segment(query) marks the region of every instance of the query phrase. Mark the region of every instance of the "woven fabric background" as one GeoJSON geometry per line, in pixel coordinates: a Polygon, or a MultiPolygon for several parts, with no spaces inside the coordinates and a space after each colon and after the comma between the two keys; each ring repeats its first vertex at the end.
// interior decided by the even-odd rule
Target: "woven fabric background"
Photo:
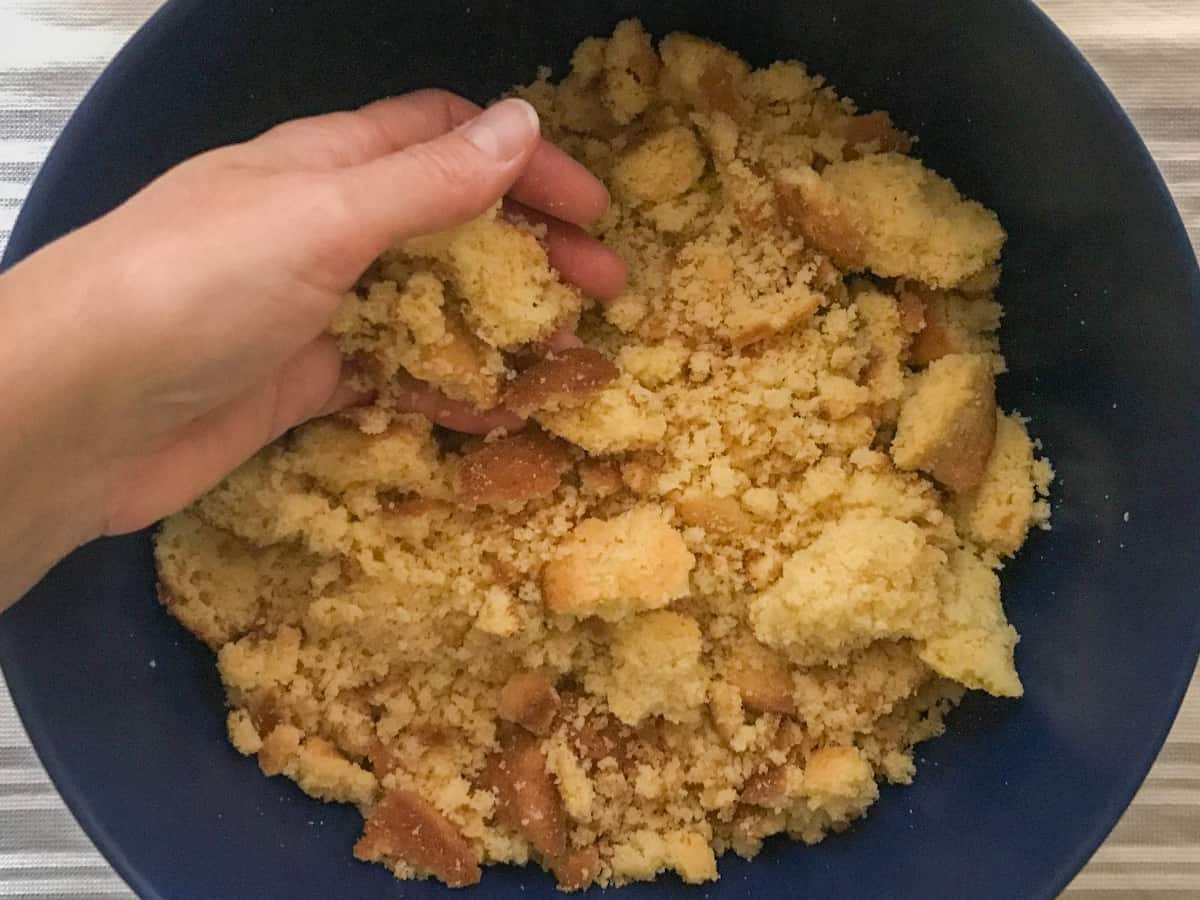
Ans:
{"type": "MultiPolygon", "coordinates": [[[[1200,246],[1200,0],[1040,0],[1042,6],[1084,51],[1134,119],[1164,173],[1186,221],[1194,245],[1200,246]]],[[[66,119],[99,72],[129,36],[159,4],[159,0],[0,0],[0,250],[5,244],[28,187],[66,119]]],[[[1102,848],[1063,896],[1072,900],[1181,900],[1200,897],[1200,677],[1195,678],[1187,701],[1159,759],[1132,806],[1102,848]]],[[[102,859],[68,813],[31,748],[0,679],[0,898],[129,898],[133,895],[102,859]]]]}

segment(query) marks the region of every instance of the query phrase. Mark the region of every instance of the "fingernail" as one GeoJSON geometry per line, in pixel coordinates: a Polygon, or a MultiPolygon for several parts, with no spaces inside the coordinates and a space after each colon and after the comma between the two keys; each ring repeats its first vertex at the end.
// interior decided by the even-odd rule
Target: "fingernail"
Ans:
{"type": "Polygon", "coordinates": [[[535,109],[526,101],[516,98],[510,98],[493,105],[463,126],[463,136],[485,155],[498,162],[506,162],[518,156],[528,148],[533,138],[540,130],[538,115],[535,109]]]}

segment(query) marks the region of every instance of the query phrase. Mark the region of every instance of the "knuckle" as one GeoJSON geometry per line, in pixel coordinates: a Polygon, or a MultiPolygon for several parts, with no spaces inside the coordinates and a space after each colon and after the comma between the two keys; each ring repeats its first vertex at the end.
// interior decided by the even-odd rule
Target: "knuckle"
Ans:
{"type": "Polygon", "coordinates": [[[358,195],[360,191],[359,180],[349,173],[337,170],[316,177],[306,178],[304,184],[295,193],[305,196],[311,220],[331,225],[336,229],[355,219],[355,210],[361,204],[358,195]]]}
{"type": "Polygon", "coordinates": [[[458,96],[447,90],[440,88],[425,88],[412,92],[409,96],[418,101],[444,105],[448,108],[455,102],[459,100],[458,96]]]}
{"type": "Polygon", "coordinates": [[[444,89],[431,88],[418,91],[411,95],[421,107],[429,110],[432,117],[447,131],[458,123],[471,116],[476,109],[474,104],[462,97],[444,89]]]}

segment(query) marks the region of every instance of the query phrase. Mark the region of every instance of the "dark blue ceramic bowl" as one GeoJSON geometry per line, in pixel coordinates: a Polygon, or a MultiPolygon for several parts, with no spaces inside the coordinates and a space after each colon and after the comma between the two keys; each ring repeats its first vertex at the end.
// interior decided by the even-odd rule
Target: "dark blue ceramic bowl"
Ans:
{"type": "MultiPolygon", "coordinates": [[[[1037,535],[1004,574],[1008,612],[1023,636],[1017,657],[1028,695],[1018,703],[972,696],[953,717],[947,737],[925,746],[915,787],[887,791],[863,823],[813,849],[773,842],[754,863],[725,859],[717,886],[689,890],[675,881],[628,889],[622,897],[1048,898],[1062,889],[1117,820],[1149,767],[1177,710],[1200,647],[1200,365],[1200,276],[1180,220],[1142,143],[1098,78],[1068,42],[1030,3],[1017,0],[817,0],[739,4],[710,2],[367,0],[178,0],[167,5],[116,60],[75,116],[34,187],[8,250],[7,263],[112,207],[177,160],[293,116],[345,107],[422,86],[444,86],[482,100],[532,76],[538,63],[564,64],[576,42],[637,13],[656,34],[683,28],[718,38],[760,65],[785,56],[803,59],[868,108],[887,108],[904,128],[920,133],[923,158],[999,213],[1010,232],[1003,289],[1008,374],[1001,399],[1029,416],[1057,468],[1053,533],[1037,535]]],[[[86,546],[63,563],[0,622],[0,651],[7,679],[38,751],[71,809],[117,869],[144,898],[287,900],[445,896],[439,885],[395,882],[381,867],[356,864],[349,853],[360,823],[353,809],[316,804],[282,779],[267,780],[224,739],[222,699],[210,654],[164,614],[155,601],[149,535],[141,534],[86,546]]],[[[538,871],[489,872],[474,897],[551,897],[552,881],[538,871]]]]}

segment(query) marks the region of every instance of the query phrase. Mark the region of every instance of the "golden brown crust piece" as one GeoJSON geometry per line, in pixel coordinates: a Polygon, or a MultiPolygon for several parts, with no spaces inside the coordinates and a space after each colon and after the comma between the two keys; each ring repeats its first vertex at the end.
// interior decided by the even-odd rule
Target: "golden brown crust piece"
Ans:
{"type": "Polygon", "coordinates": [[[569,892],[585,889],[592,884],[600,871],[600,858],[598,849],[594,846],[572,849],[562,856],[551,861],[551,869],[561,890],[569,892]]]}
{"type": "Polygon", "coordinates": [[[736,533],[748,530],[750,526],[750,517],[736,498],[700,494],[692,492],[681,496],[675,503],[675,507],[680,517],[686,524],[718,532],[736,533]]]}
{"type": "Polygon", "coordinates": [[[586,460],[579,465],[578,472],[580,480],[580,488],[585,495],[594,496],[602,498],[610,496],[621,490],[623,483],[620,469],[614,462],[607,460],[586,460]]]}
{"type": "Polygon", "coordinates": [[[587,716],[582,724],[577,730],[571,729],[569,733],[568,744],[582,758],[594,764],[599,764],[608,759],[613,759],[622,770],[632,762],[626,749],[635,741],[635,731],[609,715],[600,713],[587,716]]]}
{"type": "Polygon", "coordinates": [[[946,307],[947,303],[944,292],[908,290],[901,294],[901,299],[921,304],[923,327],[916,335],[911,346],[910,355],[912,363],[920,367],[955,352],[965,352],[968,348],[967,341],[949,318],[946,307]]]}
{"type": "MultiPolygon", "coordinates": [[[[909,334],[918,335],[927,329],[929,324],[925,304],[920,295],[914,291],[904,290],[898,295],[898,306],[901,324],[904,330],[909,334]]],[[[918,339],[914,337],[914,346],[918,339]]],[[[914,354],[910,350],[910,359],[914,354]]]]}
{"type": "MultiPolygon", "coordinates": [[[[813,193],[790,173],[781,173],[775,183],[776,204],[781,219],[812,247],[827,256],[839,268],[849,271],[861,271],[865,266],[865,235],[834,203],[822,203],[815,200],[813,193]]],[[[819,184],[819,179],[812,173],[813,184],[819,184]]]]}
{"type": "Polygon", "coordinates": [[[514,675],[505,684],[501,691],[498,709],[500,719],[520,725],[536,736],[546,736],[550,731],[560,705],[560,698],[549,677],[543,672],[527,672],[514,675]]]}
{"type": "Polygon", "coordinates": [[[792,679],[787,669],[777,665],[766,663],[760,666],[736,666],[728,673],[728,680],[739,690],[744,708],[757,713],[771,713],[784,716],[794,715],[796,711],[792,679]]]}
{"type": "Polygon", "coordinates": [[[868,152],[893,152],[906,154],[911,150],[912,140],[910,136],[894,126],[888,113],[881,111],[870,112],[845,119],[839,130],[846,142],[845,159],[858,158],[868,152]]]}
{"type": "Polygon", "coordinates": [[[1046,501],[1037,499],[1047,493],[1053,473],[1048,461],[1035,459],[1034,446],[1022,421],[1017,417],[1001,414],[997,418],[996,440],[983,477],[977,487],[957,497],[954,511],[962,534],[999,555],[1011,556],[1022,546],[1031,525],[1044,524],[1050,514],[1046,501]]]}
{"type": "Polygon", "coordinates": [[[499,820],[522,836],[547,860],[560,859],[566,851],[566,815],[558,789],[546,768],[546,758],[536,738],[523,733],[506,736],[500,752],[490,758],[480,778],[480,785],[493,791],[497,797],[496,815],[499,820]]]}
{"type": "Polygon", "coordinates": [[[548,355],[519,374],[512,380],[503,397],[503,405],[522,417],[527,417],[536,411],[572,398],[585,398],[613,382],[620,372],[604,355],[593,349],[580,347],[564,350],[548,355]]]}
{"type": "Polygon", "coordinates": [[[962,492],[977,486],[983,478],[996,436],[996,401],[991,359],[984,356],[951,354],[936,361],[918,379],[916,390],[901,409],[891,455],[902,469],[919,469],[928,473],[954,492],[962,492]]]}
{"type": "Polygon", "coordinates": [[[570,465],[571,459],[565,444],[536,430],[530,430],[486,443],[463,457],[459,478],[459,496],[462,501],[471,505],[523,502],[553,494],[570,465]]]}
{"type": "Polygon", "coordinates": [[[921,305],[922,319],[924,326],[914,338],[910,353],[911,362],[916,365],[926,365],[935,360],[956,352],[968,351],[968,339],[948,316],[946,296],[943,292],[931,291],[909,291],[902,293],[902,300],[907,298],[910,303],[914,300],[921,305]]]}
{"type": "Polygon", "coordinates": [[[406,790],[395,790],[380,800],[366,820],[364,832],[354,848],[354,856],[361,861],[377,861],[390,857],[399,859],[435,876],[452,888],[465,887],[478,883],[482,876],[476,853],[447,819],[417,794],[406,790]]]}
{"type": "Polygon", "coordinates": [[[786,768],[779,766],[774,766],[751,776],[745,783],[740,794],[740,800],[749,805],[768,808],[781,808],[785,800],[787,784],[786,768]]]}
{"type": "Polygon", "coordinates": [[[689,591],[689,573],[696,562],[679,534],[655,507],[638,507],[611,520],[589,519],[582,521],[559,546],[556,557],[546,564],[541,578],[547,607],[554,613],[584,617],[592,614],[613,622],[640,610],[659,608],[689,591]]]}

